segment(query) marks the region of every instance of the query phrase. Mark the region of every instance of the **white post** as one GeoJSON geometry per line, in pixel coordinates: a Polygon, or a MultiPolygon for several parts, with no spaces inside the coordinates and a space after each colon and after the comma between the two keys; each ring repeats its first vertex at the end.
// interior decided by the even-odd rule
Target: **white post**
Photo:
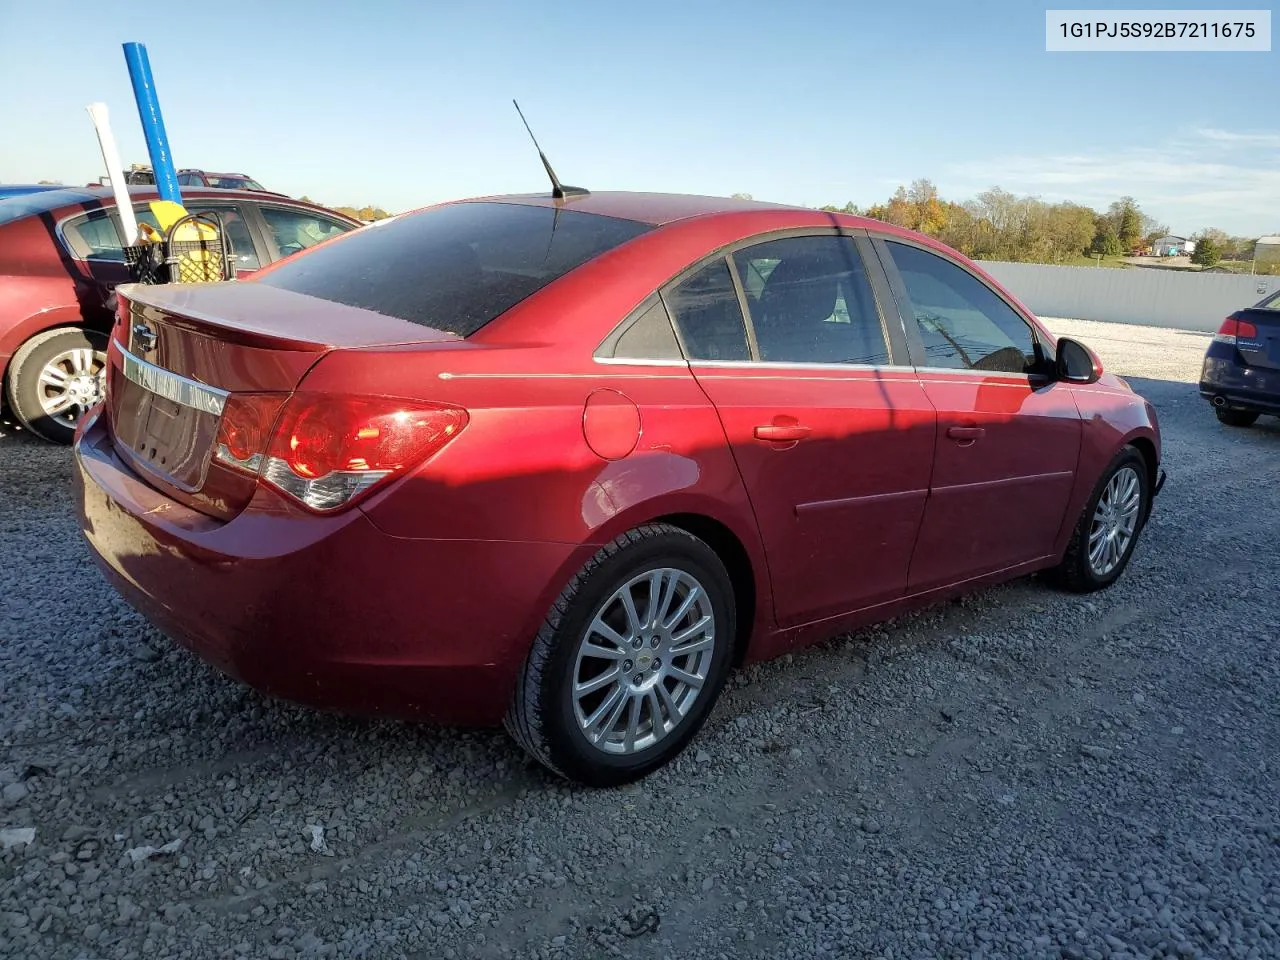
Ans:
{"type": "Polygon", "coordinates": [[[87,106],[98,137],[103,158],[107,169],[108,181],[113,193],[124,234],[124,245],[135,245],[138,240],[138,226],[130,195],[124,179],[123,170],[116,143],[109,124],[108,109],[105,103],[96,102],[87,106]]]}

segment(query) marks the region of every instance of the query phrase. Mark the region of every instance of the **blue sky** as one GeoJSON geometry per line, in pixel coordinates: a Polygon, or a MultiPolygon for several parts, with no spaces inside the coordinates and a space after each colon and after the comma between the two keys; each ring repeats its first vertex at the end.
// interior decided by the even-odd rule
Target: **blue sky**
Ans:
{"type": "MultiPolygon", "coordinates": [[[[1211,226],[1246,235],[1280,231],[1280,115],[1268,104],[1280,80],[1280,53],[1045,53],[1045,5],[1022,2],[700,2],[596,3],[399,0],[295,0],[189,7],[146,21],[135,4],[119,27],[101,4],[47,0],[42,4],[0,4],[0,139],[0,182],[50,178],[78,184],[101,176],[101,160],[85,104],[106,101],[125,160],[147,160],[120,43],[147,43],[175,159],[181,165],[247,172],[271,188],[336,204],[377,204],[393,211],[460,196],[545,189],[544,175],[509,100],[517,97],[562,180],[596,189],[641,189],[718,194],[745,191],[760,199],[809,204],[880,201],[912,178],[929,177],[949,199],[964,199],[989,186],[1102,207],[1126,193],[1179,234],[1211,226]]],[[[1212,7],[1161,0],[1160,7],[1212,7]]]]}

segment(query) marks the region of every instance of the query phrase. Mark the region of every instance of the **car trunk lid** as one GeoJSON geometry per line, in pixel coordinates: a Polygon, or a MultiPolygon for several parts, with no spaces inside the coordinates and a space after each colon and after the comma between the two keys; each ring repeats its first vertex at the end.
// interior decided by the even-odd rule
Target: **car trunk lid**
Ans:
{"type": "Polygon", "coordinates": [[[1237,311],[1233,316],[1237,323],[1235,346],[1248,366],[1257,368],[1280,369],[1280,309],[1258,307],[1237,311]]]}
{"type": "Polygon", "coordinates": [[[254,478],[224,466],[215,456],[219,426],[227,403],[238,394],[278,394],[282,403],[321,357],[335,349],[458,341],[454,335],[391,317],[255,283],[226,283],[205,285],[123,286],[109,354],[108,413],[117,452],[149,483],[192,508],[221,519],[230,519],[251,500],[257,485],[254,478]]]}

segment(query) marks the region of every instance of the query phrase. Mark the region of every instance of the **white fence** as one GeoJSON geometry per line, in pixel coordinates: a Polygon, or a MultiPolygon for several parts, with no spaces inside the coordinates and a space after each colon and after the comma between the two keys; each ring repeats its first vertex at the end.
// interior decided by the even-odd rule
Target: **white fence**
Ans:
{"type": "Polygon", "coordinates": [[[1102,268],[1002,262],[981,262],[981,266],[1037,315],[1138,324],[1215,333],[1224,318],[1234,310],[1251,305],[1280,287],[1280,276],[1259,276],[1195,273],[1155,268],[1102,268]]]}

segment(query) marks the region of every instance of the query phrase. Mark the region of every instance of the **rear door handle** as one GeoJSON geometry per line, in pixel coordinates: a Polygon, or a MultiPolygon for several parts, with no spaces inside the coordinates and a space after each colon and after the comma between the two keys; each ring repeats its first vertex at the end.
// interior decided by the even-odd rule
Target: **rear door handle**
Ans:
{"type": "Polygon", "coordinates": [[[952,439],[963,442],[971,442],[981,438],[985,433],[985,429],[980,427],[966,427],[954,426],[947,429],[947,436],[952,439]]]}
{"type": "Polygon", "coordinates": [[[806,438],[811,432],[809,427],[799,424],[769,424],[755,426],[754,435],[757,439],[772,442],[793,442],[806,438]]]}

